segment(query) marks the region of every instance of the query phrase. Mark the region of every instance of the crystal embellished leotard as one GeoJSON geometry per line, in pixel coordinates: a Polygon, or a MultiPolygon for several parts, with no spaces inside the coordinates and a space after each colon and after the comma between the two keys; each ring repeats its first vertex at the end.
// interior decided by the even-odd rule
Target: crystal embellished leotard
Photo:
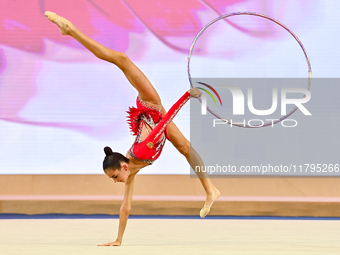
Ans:
{"type": "Polygon", "coordinates": [[[166,127],[172,120],[185,103],[191,98],[190,93],[186,92],[170,109],[165,116],[162,116],[162,109],[161,105],[151,105],[143,101],[138,96],[136,103],[138,108],[130,107],[128,111],[128,124],[133,135],[137,135],[135,141],[129,151],[132,158],[147,163],[153,163],[161,154],[166,138],[166,127]]]}

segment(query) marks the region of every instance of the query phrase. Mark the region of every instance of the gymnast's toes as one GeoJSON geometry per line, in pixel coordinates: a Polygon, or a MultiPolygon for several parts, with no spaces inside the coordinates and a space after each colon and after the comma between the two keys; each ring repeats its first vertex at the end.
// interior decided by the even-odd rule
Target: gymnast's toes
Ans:
{"type": "Polygon", "coordinates": [[[48,11],[47,12],[46,10],[45,15],[48,19],[54,23],[56,23],[58,18],[58,15],[55,13],[48,11]]]}
{"type": "Polygon", "coordinates": [[[55,13],[48,11],[47,12],[46,10],[45,15],[50,21],[54,23],[59,27],[60,31],[63,35],[69,35],[71,30],[72,25],[69,21],[64,18],[60,16],[55,13]]]}
{"type": "Polygon", "coordinates": [[[210,207],[204,206],[200,211],[200,216],[201,218],[205,218],[205,217],[210,211],[210,207]]]}

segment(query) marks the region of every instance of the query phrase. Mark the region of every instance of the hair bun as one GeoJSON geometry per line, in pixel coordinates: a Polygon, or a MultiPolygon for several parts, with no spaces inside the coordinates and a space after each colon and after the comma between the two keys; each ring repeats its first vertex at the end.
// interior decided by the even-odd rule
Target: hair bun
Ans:
{"type": "Polygon", "coordinates": [[[104,151],[107,157],[108,156],[113,154],[113,153],[112,149],[110,147],[106,146],[104,149],[104,151]]]}

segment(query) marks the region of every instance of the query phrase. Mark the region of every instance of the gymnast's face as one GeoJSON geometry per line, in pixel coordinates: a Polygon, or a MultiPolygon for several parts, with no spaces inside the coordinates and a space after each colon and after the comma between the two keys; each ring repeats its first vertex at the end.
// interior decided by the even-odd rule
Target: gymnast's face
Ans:
{"type": "Polygon", "coordinates": [[[105,170],[105,174],[110,178],[116,183],[117,182],[126,182],[127,179],[130,174],[130,170],[129,169],[128,164],[124,163],[121,164],[121,169],[109,169],[105,170]]]}

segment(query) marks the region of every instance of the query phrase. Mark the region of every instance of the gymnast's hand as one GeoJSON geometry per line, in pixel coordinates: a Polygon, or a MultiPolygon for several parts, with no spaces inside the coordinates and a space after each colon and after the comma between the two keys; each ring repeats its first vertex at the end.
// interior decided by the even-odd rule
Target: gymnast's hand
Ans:
{"type": "Polygon", "coordinates": [[[121,245],[121,241],[117,241],[117,239],[115,242],[111,242],[103,244],[99,244],[98,246],[120,246],[121,245]]]}
{"type": "Polygon", "coordinates": [[[201,92],[198,88],[195,87],[186,92],[190,93],[191,97],[197,98],[201,96],[202,93],[201,92]]]}

